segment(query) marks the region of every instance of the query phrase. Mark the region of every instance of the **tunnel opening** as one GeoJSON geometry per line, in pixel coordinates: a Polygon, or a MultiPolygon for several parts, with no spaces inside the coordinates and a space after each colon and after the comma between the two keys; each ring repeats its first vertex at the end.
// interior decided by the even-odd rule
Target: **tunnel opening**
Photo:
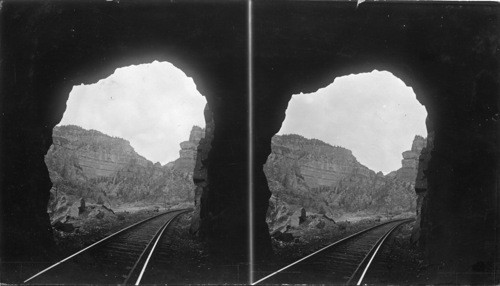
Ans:
{"type": "Polygon", "coordinates": [[[374,70],[370,73],[352,74],[335,78],[333,83],[312,93],[293,95],[288,104],[285,118],[278,133],[271,140],[271,152],[263,169],[272,194],[266,219],[271,235],[275,240],[300,242],[309,240],[320,231],[344,231],[349,224],[369,220],[376,222],[401,217],[412,217],[419,214],[423,195],[427,190],[422,161],[427,148],[426,108],[418,101],[412,88],[388,71],[374,70]]]}
{"type": "Polygon", "coordinates": [[[206,99],[198,92],[194,81],[171,63],[154,61],[149,63],[128,66],[116,69],[113,74],[93,84],[72,86],[62,120],[53,128],[52,139],[53,143],[44,158],[52,184],[47,208],[56,243],[63,253],[69,254],[96,239],[100,239],[107,230],[125,226],[156,213],[171,209],[194,207],[196,183],[193,178],[197,161],[198,144],[205,138],[205,127],[206,99]]]}

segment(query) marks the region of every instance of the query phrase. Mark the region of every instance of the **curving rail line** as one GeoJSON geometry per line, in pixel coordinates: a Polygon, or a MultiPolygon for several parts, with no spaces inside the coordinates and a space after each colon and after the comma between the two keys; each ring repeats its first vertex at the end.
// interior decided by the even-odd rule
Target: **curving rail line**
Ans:
{"type": "Polygon", "coordinates": [[[361,285],[362,281],[368,270],[374,258],[388,236],[399,226],[414,220],[412,219],[406,219],[386,222],[359,232],[333,243],[311,254],[252,283],[252,285],[261,284],[331,284],[361,285]]]}
{"type": "Polygon", "coordinates": [[[139,284],[147,266],[150,258],[157,244],[165,230],[176,217],[191,210],[185,209],[166,212],[141,221],[123,229],[85,248],[47,268],[24,281],[24,283],[45,284],[96,284],[127,284],[132,283],[139,284]]]}

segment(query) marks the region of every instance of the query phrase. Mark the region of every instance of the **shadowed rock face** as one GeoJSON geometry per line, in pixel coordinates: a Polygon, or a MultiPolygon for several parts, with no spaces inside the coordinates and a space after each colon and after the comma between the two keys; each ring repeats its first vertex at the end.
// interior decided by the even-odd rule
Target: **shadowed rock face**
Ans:
{"type": "MultiPolygon", "coordinates": [[[[377,69],[390,71],[414,89],[419,101],[426,106],[429,117],[428,131],[435,133],[434,146],[427,170],[428,188],[422,211],[422,239],[432,261],[444,262],[445,272],[474,273],[491,269],[494,261],[497,209],[499,100],[498,9],[497,4],[451,3],[363,3],[356,9],[356,2],[303,1],[283,2],[255,1],[253,7],[254,79],[254,210],[256,250],[259,255],[270,251],[271,245],[265,219],[270,193],[262,167],[271,151],[271,137],[279,131],[291,94],[314,91],[331,83],[335,77],[377,69]]],[[[43,158],[52,143],[51,132],[62,116],[68,95],[73,85],[94,82],[109,75],[118,67],[158,60],[170,61],[194,79],[198,89],[206,98],[213,116],[215,131],[206,163],[208,185],[201,200],[202,223],[207,230],[207,240],[227,255],[244,257],[247,252],[248,214],[247,126],[248,102],[247,62],[247,2],[152,2],[122,1],[3,2],[1,9],[1,92],[2,96],[1,153],[1,211],[2,261],[35,260],[49,256],[53,245],[49,220],[46,210],[51,184],[43,158]]]]}
{"type": "Polygon", "coordinates": [[[208,165],[208,156],[212,146],[212,141],[214,136],[215,126],[212,112],[210,110],[207,103],[204,110],[205,124],[205,130],[204,137],[199,141],[197,151],[195,168],[194,166],[193,180],[196,186],[195,191],[195,200],[194,198],[195,209],[191,223],[190,232],[195,235],[203,237],[206,233],[202,230],[200,232],[200,224],[203,219],[210,219],[208,209],[204,203],[203,213],[201,209],[202,205],[202,198],[206,200],[210,191],[209,186],[208,171],[207,173],[208,165]]]}

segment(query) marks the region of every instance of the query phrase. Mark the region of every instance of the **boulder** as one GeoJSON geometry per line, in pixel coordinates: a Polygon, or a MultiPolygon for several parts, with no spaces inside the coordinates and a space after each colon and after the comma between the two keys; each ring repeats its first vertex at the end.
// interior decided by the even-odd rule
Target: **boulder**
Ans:
{"type": "Polygon", "coordinates": [[[87,214],[87,218],[91,218],[102,219],[109,216],[115,218],[116,216],[116,214],[110,209],[104,206],[100,205],[91,204],[88,208],[91,211],[87,214]]]}
{"type": "Polygon", "coordinates": [[[349,221],[344,221],[346,222],[341,222],[337,224],[339,228],[339,230],[344,231],[346,230],[349,223],[347,222],[349,221]]]}
{"type": "Polygon", "coordinates": [[[326,225],[325,219],[323,217],[319,216],[312,216],[312,218],[308,224],[309,229],[315,229],[313,228],[323,229],[326,225]]]}
{"type": "Polygon", "coordinates": [[[59,231],[70,233],[74,231],[75,229],[75,227],[70,223],[66,223],[59,221],[58,221],[53,224],[54,229],[55,229],[59,231]]]}
{"type": "Polygon", "coordinates": [[[319,229],[323,229],[325,226],[326,225],[324,221],[323,220],[319,220],[315,225],[315,227],[319,229]]]}
{"type": "Polygon", "coordinates": [[[70,219],[77,219],[80,215],[81,203],[71,196],[60,196],[57,201],[52,203],[49,211],[52,225],[58,222],[64,223],[70,219]]]}
{"type": "Polygon", "coordinates": [[[277,240],[285,242],[290,242],[294,240],[294,236],[290,233],[283,233],[279,231],[278,231],[274,233],[273,233],[272,237],[277,240]]]}
{"type": "Polygon", "coordinates": [[[75,202],[70,206],[72,207],[69,207],[67,212],[67,216],[71,218],[78,218],[78,217],[80,214],[81,205],[80,202],[75,202]]]}
{"type": "Polygon", "coordinates": [[[104,218],[105,214],[99,209],[95,208],[91,210],[87,217],[89,218],[93,218],[100,219],[104,218]]]}
{"type": "Polygon", "coordinates": [[[331,215],[332,214],[323,214],[323,217],[328,220],[334,223],[336,223],[335,221],[331,215]]]}

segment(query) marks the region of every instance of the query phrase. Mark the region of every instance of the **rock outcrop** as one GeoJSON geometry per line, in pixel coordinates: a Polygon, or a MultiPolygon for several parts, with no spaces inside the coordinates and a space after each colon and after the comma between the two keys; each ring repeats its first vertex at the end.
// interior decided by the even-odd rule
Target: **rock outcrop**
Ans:
{"type": "Polygon", "coordinates": [[[84,221],[90,219],[95,219],[99,220],[107,218],[117,219],[117,217],[112,209],[104,204],[86,203],[84,199],[76,196],[59,192],[54,187],[51,191],[48,209],[49,214],[51,219],[51,223],[54,229],[59,231],[71,233],[76,229],[82,226],[84,221]]]}
{"type": "Polygon", "coordinates": [[[270,227],[271,234],[278,232],[286,232],[290,228],[296,228],[306,220],[307,216],[305,208],[295,205],[287,204],[286,202],[279,200],[276,196],[272,196],[270,200],[270,205],[267,216],[266,220],[270,227]]]}
{"type": "Polygon", "coordinates": [[[193,173],[196,164],[197,150],[200,140],[205,137],[205,130],[197,126],[193,126],[191,131],[190,136],[188,141],[184,141],[180,143],[181,150],[179,152],[180,157],[174,162],[174,168],[179,171],[185,173],[193,173]]]}
{"type": "Polygon", "coordinates": [[[403,157],[402,162],[402,168],[397,171],[396,176],[398,180],[408,182],[415,183],[417,176],[419,165],[419,160],[422,150],[427,146],[427,140],[421,136],[417,135],[414,139],[411,149],[402,153],[403,157]]]}
{"type": "MultiPolygon", "coordinates": [[[[362,210],[377,212],[391,213],[409,211],[415,211],[416,197],[414,188],[416,180],[410,181],[411,177],[416,177],[419,153],[425,141],[422,137],[416,135],[411,151],[404,152],[403,168],[384,176],[381,172],[376,173],[358,162],[350,150],[337,146],[333,146],[316,139],[308,139],[298,135],[275,135],[272,140],[272,151],[264,168],[271,191],[280,200],[288,204],[305,207],[309,211],[315,212],[333,217],[339,216],[345,212],[354,212],[362,210]],[[408,159],[416,157],[416,163],[408,159]],[[404,176],[397,176],[400,172],[404,176]]],[[[277,204],[271,203],[269,215],[274,216],[281,211],[272,209],[277,204]]],[[[272,222],[271,229],[276,229],[276,218],[269,218],[268,222],[272,222]]]]}

